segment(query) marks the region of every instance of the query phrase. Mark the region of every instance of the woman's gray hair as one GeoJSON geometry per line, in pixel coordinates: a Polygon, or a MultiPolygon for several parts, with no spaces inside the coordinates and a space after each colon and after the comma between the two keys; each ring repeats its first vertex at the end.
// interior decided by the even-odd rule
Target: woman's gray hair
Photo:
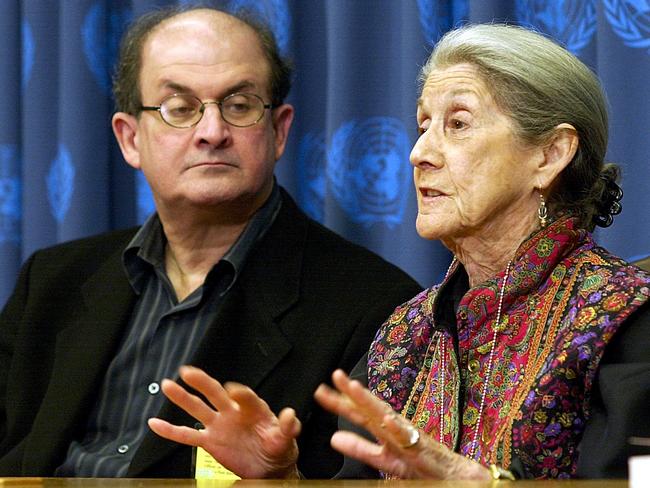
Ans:
{"type": "Polygon", "coordinates": [[[608,137],[608,119],[605,97],[598,79],[587,66],[567,50],[540,34],[521,27],[501,24],[480,24],[466,26],[450,31],[441,38],[420,73],[420,86],[424,83],[432,71],[462,63],[473,65],[489,88],[497,104],[512,120],[516,136],[525,143],[539,146],[549,142],[557,125],[567,122],[576,128],[579,139],[579,146],[573,160],[561,174],[547,199],[551,215],[569,212],[578,218],[581,227],[591,230],[595,224],[602,225],[603,215],[612,213],[610,205],[603,207],[603,199],[607,199],[619,175],[618,165],[604,163],[608,137]]]}

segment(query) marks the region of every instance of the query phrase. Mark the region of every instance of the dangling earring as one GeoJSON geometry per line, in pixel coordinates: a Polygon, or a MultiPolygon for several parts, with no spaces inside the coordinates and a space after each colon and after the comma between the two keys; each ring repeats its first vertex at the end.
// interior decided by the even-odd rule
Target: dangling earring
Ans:
{"type": "Polygon", "coordinates": [[[539,192],[540,200],[540,204],[538,210],[538,216],[541,228],[545,228],[547,224],[548,220],[548,210],[542,193],[540,188],[539,192]]]}

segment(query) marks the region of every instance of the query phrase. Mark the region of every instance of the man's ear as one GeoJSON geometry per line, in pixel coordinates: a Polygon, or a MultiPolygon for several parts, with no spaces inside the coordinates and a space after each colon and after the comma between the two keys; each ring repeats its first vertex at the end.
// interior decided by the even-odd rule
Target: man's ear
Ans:
{"type": "Polygon", "coordinates": [[[112,118],[112,128],[124,158],[129,165],[136,169],[140,169],[140,162],[137,133],[138,129],[138,122],[135,116],[122,112],[116,112],[112,118]]]}
{"type": "Polygon", "coordinates": [[[285,149],[288,138],[289,131],[294,117],[294,109],[292,105],[285,104],[273,109],[272,116],[275,138],[275,157],[276,161],[280,159],[285,149]]]}
{"type": "Polygon", "coordinates": [[[552,136],[543,149],[544,158],[538,168],[538,184],[541,190],[551,187],[560,173],[571,163],[577,151],[579,143],[579,137],[576,129],[571,124],[563,123],[555,127],[554,132],[552,136]]]}

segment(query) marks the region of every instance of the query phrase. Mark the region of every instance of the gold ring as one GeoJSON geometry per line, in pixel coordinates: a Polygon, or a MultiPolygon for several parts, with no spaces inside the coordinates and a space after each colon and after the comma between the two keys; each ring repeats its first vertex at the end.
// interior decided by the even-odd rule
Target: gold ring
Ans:
{"type": "Polygon", "coordinates": [[[420,438],[420,434],[419,430],[411,425],[409,425],[408,428],[408,433],[409,437],[407,443],[400,446],[401,448],[406,449],[411,448],[417,444],[419,442],[420,438]]]}

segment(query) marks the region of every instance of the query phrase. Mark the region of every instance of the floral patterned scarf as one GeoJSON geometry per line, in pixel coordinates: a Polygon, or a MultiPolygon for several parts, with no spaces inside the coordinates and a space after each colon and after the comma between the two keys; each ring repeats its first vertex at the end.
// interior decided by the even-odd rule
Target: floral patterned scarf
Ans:
{"type": "Polygon", "coordinates": [[[369,389],[418,427],[449,447],[484,464],[496,463],[509,468],[514,453],[521,461],[528,476],[540,478],[568,477],[575,474],[578,447],[589,411],[590,391],[605,347],[622,322],[650,297],[650,276],[596,246],[588,232],[576,228],[574,219],[564,217],[535,234],[520,246],[506,280],[501,324],[495,324],[499,292],[505,271],[463,294],[456,312],[456,331],[437,324],[440,303],[451,287],[449,283],[465,272],[459,263],[453,263],[442,284],[426,290],[395,310],[379,331],[371,347],[368,360],[369,389]],[[486,389],[482,418],[478,419],[494,328],[497,332],[492,369],[486,389]]]}

